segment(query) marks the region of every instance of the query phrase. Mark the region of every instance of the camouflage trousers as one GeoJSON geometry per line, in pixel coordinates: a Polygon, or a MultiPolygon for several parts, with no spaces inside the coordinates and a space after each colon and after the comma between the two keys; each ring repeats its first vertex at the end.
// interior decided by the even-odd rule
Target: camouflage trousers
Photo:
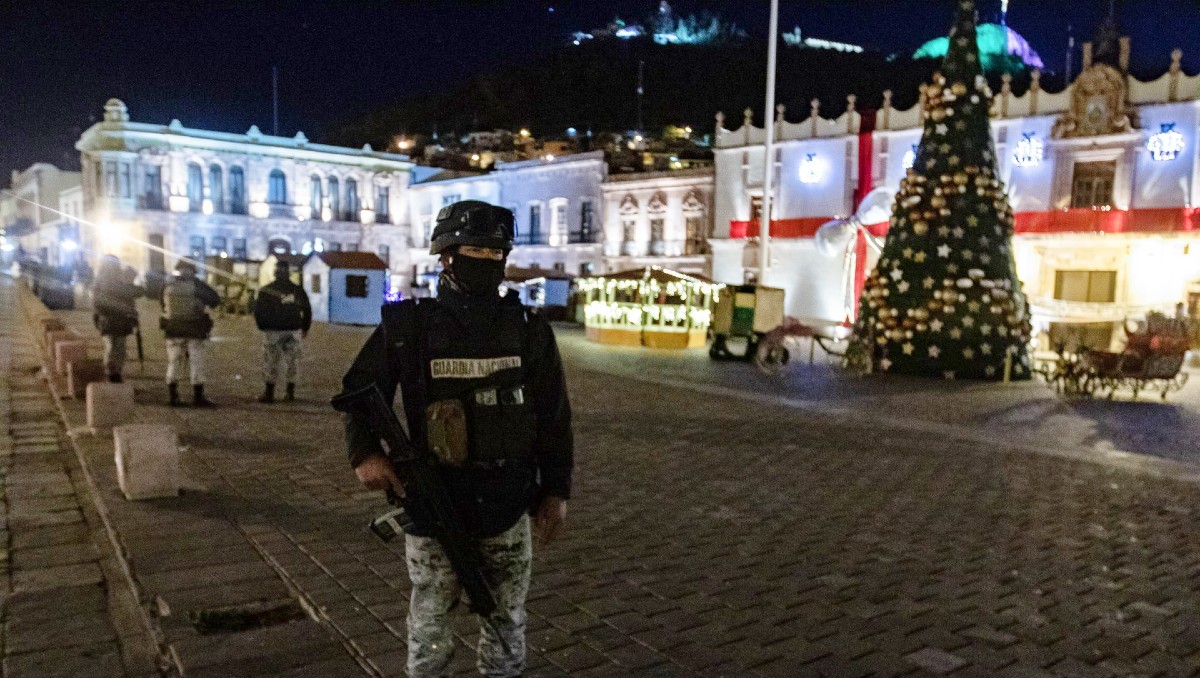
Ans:
{"type": "MultiPolygon", "coordinates": [[[[484,576],[492,587],[497,603],[497,610],[488,618],[492,626],[481,624],[477,666],[482,675],[495,678],[508,678],[520,675],[524,669],[526,652],[525,635],[526,619],[525,602],[531,576],[532,550],[529,516],[524,516],[506,532],[482,541],[484,576]],[[503,637],[504,644],[496,637],[496,633],[503,637]]],[[[441,547],[431,538],[407,535],[406,540],[406,561],[413,589],[408,619],[408,650],[407,673],[412,678],[439,678],[449,675],[454,649],[451,624],[451,614],[461,595],[461,588],[441,547]]]]}
{"type": "Polygon", "coordinates": [[[286,378],[286,383],[296,384],[300,354],[300,331],[290,331],[264,330],[263,335],[264,343],[263,376],[265,383],[273,384],[280,381],[278,377],[282,376],[286,378]]]}

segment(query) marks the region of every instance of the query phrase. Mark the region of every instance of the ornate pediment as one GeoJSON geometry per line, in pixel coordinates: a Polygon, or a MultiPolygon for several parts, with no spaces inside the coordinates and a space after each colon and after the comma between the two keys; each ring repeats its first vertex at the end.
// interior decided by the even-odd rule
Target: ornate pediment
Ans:
{"type": "Polygon", "coordinates": [[[683,200],[683,209],[687,212],[696,212],[705,210],[705,204],[700,193],[697,189],[691,189],[685,196],[683,200]]]}
{"type": "Polygon", "coordinates": [[[624,215],[636,215],[639,210],[638,202],[633,196],[627,194],[622,200],[620,204],[620,213],[624,215]]]}
{"type": "Polygon", "coordinates": [[[1072,86],[1070,109],[1055,123],[1052,134],[1054,138],[1093,136],[1131,132],[1134,125],[1124,106],[1127,98],[1125,79],[1117,69],[1102,63],[1094,63],[1082,72],[1072,86]]]}
{"type": "Polygon", "coordinates": [[[663,192],[659,191],[652,196],[648,202],[647,209],[649,213],[661,213],[666,211],[667,207],[667,200],[665,195],[663,192]]]}

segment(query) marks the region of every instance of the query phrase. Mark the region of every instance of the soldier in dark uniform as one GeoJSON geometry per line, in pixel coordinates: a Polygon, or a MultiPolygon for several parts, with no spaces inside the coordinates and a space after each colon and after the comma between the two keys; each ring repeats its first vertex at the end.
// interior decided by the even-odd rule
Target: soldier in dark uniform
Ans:
{"type": "MultiPolygon", "coordinates": [[[[405,416],[412,439],[434,454],[457,511],[482,547],[485,577],[496,595],[497,609],[481,627],[478,668],[484,676],[518,677],[525,667],[525,599],[530,581],[532,553],[531,531],[545,544],[557,537],[565,519],[573,465],[571,416],[559,354],[550,325],[520,305],[515,294],[498,294],[514,233],[512,211],[469,199],[441,209],[433,234],[431,251],[442,258],[437,299],[410,300],[385,306],[382,324],[369,339],[342,382],[347,392],[375,382],[390,401],[400,385],[405,416]]],[[[405,503],[413,521],[406,529],[406,559],[413,587],[408,626],[408,673],[415,678],[446,675],[453,653],[450,616],[461,589],[442,550],[414,506],[405,503]]],[[[347,418],[349,458],[359,480],[370,489],[391,489],[403,498],[404,490],[364,421],[347,418]]]]}

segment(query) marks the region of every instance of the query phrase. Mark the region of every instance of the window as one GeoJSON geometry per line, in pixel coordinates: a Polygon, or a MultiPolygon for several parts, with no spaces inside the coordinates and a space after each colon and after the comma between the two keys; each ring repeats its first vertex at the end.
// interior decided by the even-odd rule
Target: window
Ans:
{"type": "Polygon", "coordinates": [[[345,185],[346,201],[345,199],[346,218],[353,221],[359,219],[360,205],[356,179],[348,178],[345,185]]]}
{"type": "Polygon", "coordinates": [[[320,294],[322,290],[322,279],[320,274],[312,274],[310,277],[310,291],[315,294],[320,294]]]}
{"type": "Polygon", "coordinates": [[[651,254],[660,256],[664,254],[665,250],[665,245],[663,240],[664,226],[664,219],[660,217],[650,219],[651,241],[651,254]]]}
{"type": "Polygon", "coordinates": [[[225,206],[223,170],[220,165],[212,164],[209,169],[209,188],[214,212],[225,212],[225,206]]]}
{"type": "Polygon", "coordinates": [[[103,163],[104,175],[104,192],[107,197],[117,197],[118,193],[118,169],[116,161],[106,161],[103,163]]]}
{"type": "Polygon", "coordinates": [[[229,172],[229,213],[242,215],[247,214],[244,171],[241,167],[232,167],[229,172]]]}
{"type": "Polygon", "coordinates": [[[356,252],[360,251],[360,243],[354,242],[347,245],[347,251],[356,252]]]}
{"type": "Polygon", "coordinates": [[[1071,207],[1076,208],[1099,207],[1112,207],[1113,187],[1116,161],[1108,162],[1081,162],[1075,164],[1072,184],[1071,207]]]}
{"type": "Polygon", "coordinates": [[[232,241],[232,257],[237,260],[248,260],[247,238],[234,238],[232,241]]]}
{"type": "Polygon", "coordinates": [[[205,238],[201,236],[191,236],[190,241],[189,256],[195,260],[203,260],[205,256],[205,238]]]}
{"type": "Polygon", "coordinates": [[[442,206],[444,207],[455,203],[461,201],[461,194],[447,194],[442,196],[442,206]]]}
{"type": "Polygon", "coordinates": [[[552,222],[550,233],[550,244],[557,245],[566,244],[568,227],[567,220],[567,214],[568,204],[566,200],[561,200],[553,204],[552,222]]]}
{"type": "Polygon", "coordinates": [[[329,206],[334,220],[342,220],[343,216],[341,211],[340,186],[338,179],[332,176],[328,180],[328,189],[327,193],[329,201],[329,206]]]}
{"type": "Polygon", "coordinates": [[[704,254],[708,253],[708,245],[706,236],[705,219],[703,216],[688,216],[685,221],[686,229],[686,237],[685,254],[693,255],[704,254]]]}
{"type": "Polygon", "coordinates": [[[368,295],[368,277],[364,275],[347,275],[345,281],[345,296],[348,298],[366,298],[368,295]]]}
{"type": "Polygon", "coordinates": [[[630,217],[622,222],[623,237],[622,248],[622,254],[631,255],[635,254],[636,246],[635,238],[636,234],[636,221],[630,217]]]}
{"type": "Polygon", "coordinates": [[[757,221],[760,219],[762,212],[762,196],[752,196],[750,206],[750,221],[757,221]]]}
{"type": "Polygon", "coordinates": [[[526,242],[530,244],[538,243],[540,238],[541,222],[541,204],[532,204],[529,209],[530,219],[526,242]]]}
{"type": "Polygon", "coordinates": [[[1111,303],[1115,301],[1116,281],[1116,271],[1084,271],[1058,270],[1055,274],[1055,299],[1078,302],[1103,303],[1111,303]]]}
{"type": "Polygon", "coordinates": [[[127,162],[123,162],[119,164],[120,175],[119,173],[119,193],[122,198],[128,198],[132,197],[132,164],[127,162]]]}
{"type": "Polygon", "coordinates": [[[188,168],[187,191],[187,195],[189,202],[189,211],[200,211],[203,198],[203,175],[201,165],[194,163],[189,163],[188,168]]]}
{"type": "Polygon", "coordinates": [[[267,203],[274,205],[287,205],[287,199],[286,177],[280,169],[271,170],[269,177],[267,203]]]}
{"type": "Polygon", "coordinates": [[[216,236],[211,239],[211,249],[210,251],[212,256],[220,256],[223,254],[228,256],[227,239],[221,236],[216,236]]]}
{"type": "Polygon", "coordinates": [[[579,265],[579,277],[589,277],[593,274],[594,270],[594,266],[592,262],[584,262],[579,265]]]}
{"type": "Polygon", "coordinates": [[[142,193],[139,207],[146,209],[152,209],[159,210],[163,209],[163,195],[162,188],[161,167],[157,165],[151,165],[144,168],[142,193]]]}
{"type": "Polygon", "coordinates": [[[312,175],[310,181],[310,211],[311,219],[318,220],[322,218],[323,198],[324,200],[322,180],[316,175],[312,175]]]}
{"type": "Polygon", "coordinates": [[[391,264],[390,259],[390,245],[379,245],[378,250],[378,256],[390,267],[391,264]]]}
{"type": "Polygon", "coordinates": [[[287,254],[292,251],[292,247],[290,241],[284,238],[273,238],[268,243],[268,253],[277,254],[287,254]]]}
{"type": "Polygon", "coordinates": [[[327,251],[335,252],[339,252],[343,251],[343,247],[342,243],[338,242],[329,242],[326,248],[327,251]]]}
{"type": "Polygon", "coordinates": [[[593,231],[594,227],[594,204],[590,201],[585,201],[581,204],[579,241],[585,243],[589,243],[593,241],[594,235],[593,231]]]}
{"type": "Polygon", "coordinates": [[[376,191],[375,207],[376,213],[376,223],[390,223],[390,194],[389,187],[383,186],[377,186],[376,191]]]}

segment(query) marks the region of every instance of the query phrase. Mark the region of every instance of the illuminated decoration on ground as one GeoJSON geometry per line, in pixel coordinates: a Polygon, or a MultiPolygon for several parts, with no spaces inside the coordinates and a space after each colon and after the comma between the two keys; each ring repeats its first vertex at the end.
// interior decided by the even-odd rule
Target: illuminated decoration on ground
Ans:
{"type": "Polygon", "coordinates": [[[680,273],[654,266],[579,280],[578,288],[585,306],[585,322],[588,338],[599,343],[641,345],[658,348],[688,348],[704,345],[711,320],[711,307],[718,291],[725,286],[701,277],[680,273]]]}
{"type": "Polygon", "coordinates": [[[1017,144],[1016,149],[1013,154],[1013,161],[1017,166],[1024,167],[1029,167],[1038,166],[1042,161],[1044,154],[1044,146],[1042,141],[1035,138],[1035,133],[1023,133],[1022,138],[1017,144]]]}
{"type": "Polygon", "coordinates": [[[809,153],[801,163],[799,173],[799,178],[802,183],[809,184],[817,183],[820,179],[820,167],[815,153],[809,153]]]}
{"type": "Polygon", "coordinates": [[[911,170],[915,163],[916,153],[919,146],[915,143],[904,155],[902,159],[903,170],[911,170]]]}
{"type": "Polygon", "coordinates": [[[1151,136],[1147,142],[1147,147],[1153,161],[1168,161],[1176,159],[1185,148],[1185,138],[1179,131],[1175,130],[1176,123],[1163,123],[1159,132],[1151,136]]]}

